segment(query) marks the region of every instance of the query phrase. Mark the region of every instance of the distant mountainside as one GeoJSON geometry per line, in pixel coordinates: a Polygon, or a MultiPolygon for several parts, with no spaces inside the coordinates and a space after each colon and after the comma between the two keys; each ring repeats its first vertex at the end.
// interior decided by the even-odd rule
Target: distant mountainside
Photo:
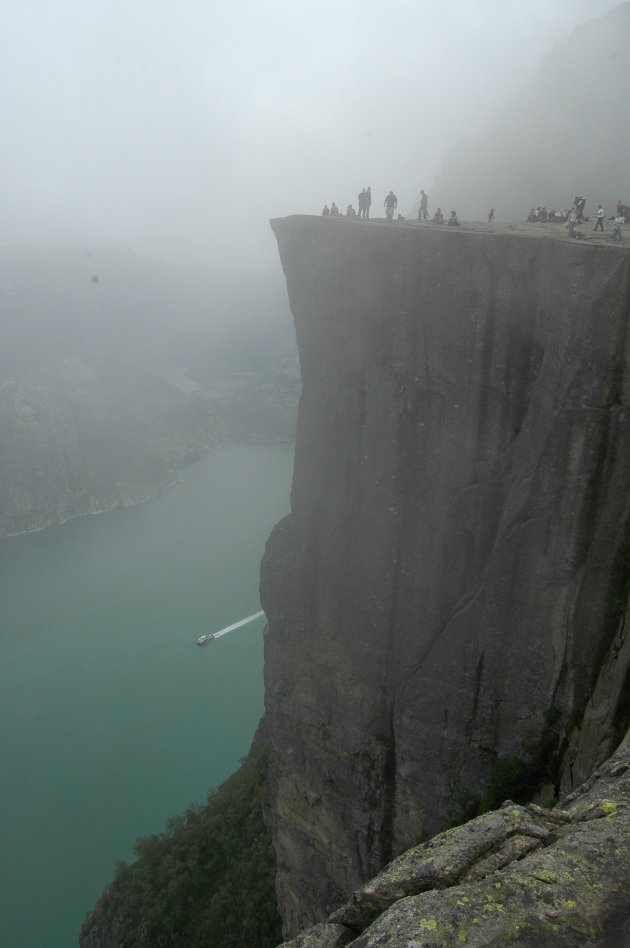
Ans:
{"type": "MultiPolygon", "coordinates": [[[[630,126],[628,122],[628,90],[630,86],[630,3],[625,2],[603,17],[580,26],[543,59],[535,82],[519,94],[487,127],[480,129],[477,141],[461,143],[446,155],[442,172],[430,194],[432,207],[455,208],[463,219],[484,219],[493,206],[499,220],[524,219],[531,206],[546,205],[548,209],[569,207],[575,195],[587,197],[586,214],[592,213],[601,201],[608,215],[617,200],[630,204],[630,180],[627,157],[630,152],[630,126]]],[[[522,56],[539,57],[540,49],[529,50],[519,49],[514,52],[515,71],[522,56]]]]}
{"type": "Polygon", "coordinates": [[[90,363],[69,357],[46,367],[28,368],[3,376],[0,391],[0,536],[43,528],[83,514],[100,512],[145,501],[176,480],[177,468],[201,456],[219,435],[219,420],[208,401],[191,398],[143,370],[112,360],[90,363]]]}
{"type": "Polygon", "coordinates": [[[203,454],[220,436],[262,440],[292,437],[300,385],[293,331],[282,285],[263,275],[214,273],[203,268],[151,262],[124,250],[77,251],[30,248],[0,251],[0,306],[3,317],[0,332],[0,536],[38,529],[79,515],[103,511],[147,500],[176,480],[178,468],[203,454]],[[179,366],[179,372],[168,372],[168,366],[179,366]]]}

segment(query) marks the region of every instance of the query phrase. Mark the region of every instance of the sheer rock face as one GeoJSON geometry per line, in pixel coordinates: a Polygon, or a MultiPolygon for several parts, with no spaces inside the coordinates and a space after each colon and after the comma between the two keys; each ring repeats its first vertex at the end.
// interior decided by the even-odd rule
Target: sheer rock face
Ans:
{"type": "Polygon", "coordinates": [[[630,448],[630,398],[628,374],[629,258],[622,249],[521,234],[297,217],[273,221],[294,315],[303,376],[291,513],[272,533],[262,564],[261,597],[269,622],[266,643],[267,720],[275,750],[270,772],[268,813],[278,856],[278,892],[287,934],[324,918],[353,890],[397,853],[464,815],[467,801],[481,798],[498,756],[518,756],[555,720],[558,782],[566,789],[586,778],[602,749],[603,729],[621,729],[628,711],[623,702],[624,658],[619,602],[627,597],[630,448]],[[590,709],[589,726],[579,731],[585,706],[590,709]]]}

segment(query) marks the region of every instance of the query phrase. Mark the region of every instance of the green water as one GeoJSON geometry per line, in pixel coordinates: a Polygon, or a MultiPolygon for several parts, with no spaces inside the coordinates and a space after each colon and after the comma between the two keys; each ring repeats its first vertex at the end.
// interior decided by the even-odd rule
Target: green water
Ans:
{"type": "Polygon", "coordinates": [[[273,524],[288,511],[293,450],[291,445],[222,446],[181,474],[182,483],[148,504],[96,517],[82,518],[44,532],[0,540],[0,681],[1,827],[0,944],[18,948],[68,948],[78,943],[79,924],[113,874],[116,860],[132,858],[131,846],[138,836],[161,831],[166,818],[205,798],[209,787],[222,782],[246,752],[262,710],[262,618],[200,648],[194,641],[203,632],[215,631],[258,610],[258,570],[264,544],[273,524]]]}

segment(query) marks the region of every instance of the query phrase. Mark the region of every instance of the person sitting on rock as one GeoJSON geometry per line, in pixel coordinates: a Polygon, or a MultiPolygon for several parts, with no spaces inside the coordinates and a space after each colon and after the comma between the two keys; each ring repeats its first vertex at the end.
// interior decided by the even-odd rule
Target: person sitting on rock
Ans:
{"type": "Polygon", "coordinates": [[[447,224],[453,226],[459,226],[459,222],[458,220],[456,211],[452,210],[448,219],[447,224]]]}
{"type": "Polygon", "coordinates": [[[445,221],[444,216],[442,212],[440,207],[438,207],[433,217],[433,223],[439,224],[443,224],[445,221]]]}
{"type": "Polygon", "coordinates": [[[330,211],[327,205],[324,205],[324,207],[321,213],[323,217],[324,216],[329,216],[330,212],[330,211]]]}
{"type": "Polygon", "coordinates": [[[348,205],[346,212],[346,215],[348,218],[352,218],[356,217],[356,213],[352,205],[348,205]]]}
{"type": "Polygon", "coordinates": [[[332,202],[330,211],[330,215],[333,216],[339,216],[339,210],[335,202],[332,202]]]}

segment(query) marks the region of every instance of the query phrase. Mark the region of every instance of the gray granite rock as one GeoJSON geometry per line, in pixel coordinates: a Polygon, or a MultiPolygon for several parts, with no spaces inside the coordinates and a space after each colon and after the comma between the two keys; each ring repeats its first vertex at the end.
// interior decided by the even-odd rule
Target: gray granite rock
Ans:
{"type": "Polygon", "coordinates": [[[328,922],[317,926],[288,944],[293,948],[319,948],[347,944],[357,948],[486,948],[511,945],[527,948],[579,948],[629,948],[630,939],[630,750],[627,746],[595,773],[589,782],[567,799],[563,808],[549,811],[537,806],[517,807],[508,803],[500,810],[442,834],[426,844],[410,850],[353,895],[352,900],[332,915],[328,922]],[[505,843],[522,837],[535,841],[531,853],[513,851],[499,871],[483,860],[489,852],[502,852],[505,843]]]}
{"type": "Polygon", "coordinates": [[[630,456],[628,301],[630,259],[624,250],[542,234],[533,227],[495,232],[296,217],[273,221],[294,315],[303,376],[291,513],[272,533],[263,562],[260,597],[270,621],[266,638],[266,709],[273,746],[267,813],[278,855],[278,892],[288,934],[321,921],[397,854],[471,814],[501,762],[543,756],[548,796],[572,789],[611,752],[610,742],[627,724],[623,612],[627,601],[630,456]],[[601,683],[604,666],[614,683],[601,683]]]}

